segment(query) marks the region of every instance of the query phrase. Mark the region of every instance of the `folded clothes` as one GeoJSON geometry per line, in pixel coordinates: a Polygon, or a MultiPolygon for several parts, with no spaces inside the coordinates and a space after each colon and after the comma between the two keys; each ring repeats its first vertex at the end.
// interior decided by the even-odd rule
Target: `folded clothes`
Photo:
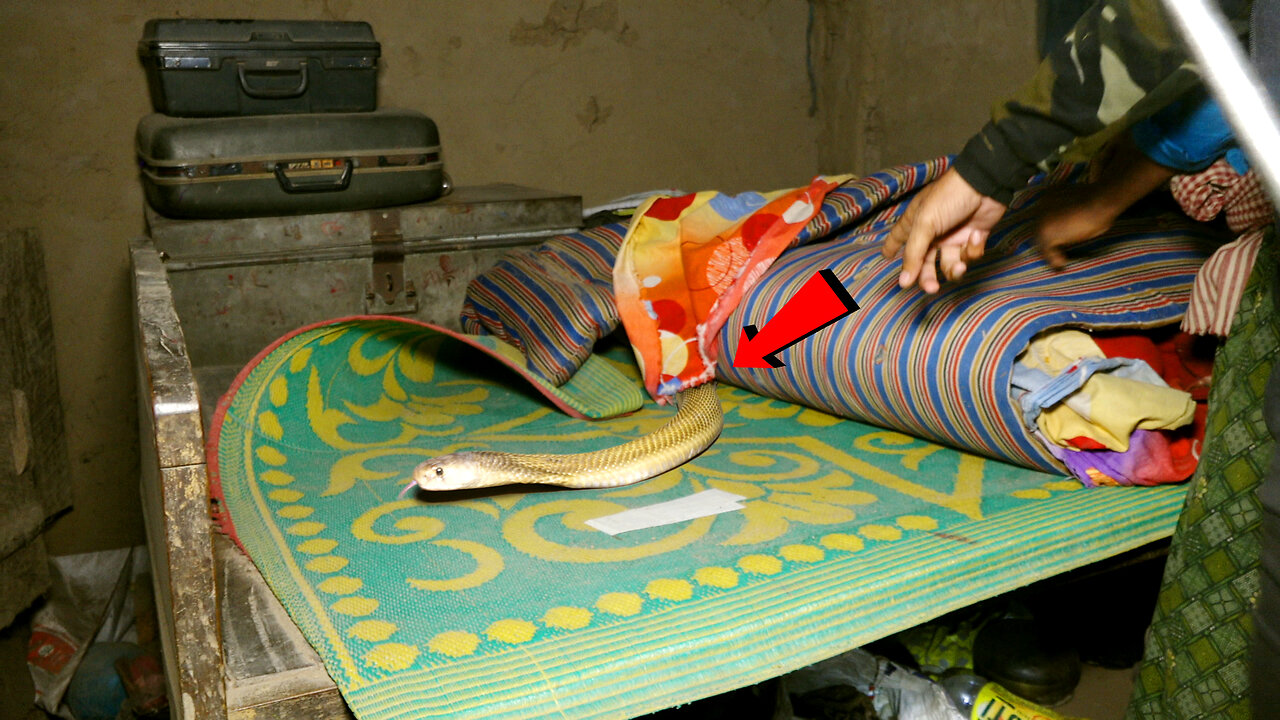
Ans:
{"type": "Polygon", "coordinates": [[[1077,330],[1056,330],[1042,335],[1033,340],[1015,364],[1012,381],[1026,420],[1034,420],[1042,436],[1059,447],[1071,447],[1069,439],[1081,436],[1090,438],[1111,451],[1122,452],[1128,450],[1129,438],[1136,429],[1153,430],[1178,428],[1190,422],[1194,414],[1195,404],[1189,393],[1172,388],[1143,360],[1128,358],[1107,358],[1089,335],[1077,330]]]}
{"type": "Polygon", "coordinates": [[[1139,332],[1127,331],[1095,331],[1091,337],[1107,358],[1119,357],[1145,360],[1169,386],[1189,393],[1197,403],[1206,402],[1212,378],[1214,354],[1218,338],[1197,336],[1172,326],[1139,332]]]}
{"type": "Polygon", "coordinates": [[[1110,352],[1104,353],[1098,341],[1077,330],[1057,330],[1036,337],[1016,362],[1011,380],[1029,430],[1086,486],[1121,485],[1152,485],[1186,480],[1197,464],[1203,422],[1193,422],[1201,408],[1186,390],[1171,388],[1161,375],[1167,372],[1192,385],[1197,379],[1168,340],[1159,346],[1150,338],[1135,334],[1107,337],[1103,342],[1110,352]],[[1118,357],[1123,353],[1140,357],[1118,357]]]}
{"type": "Polygon", "coordinates": [[[1191,476],[1198,462],[1198,452],[1193,452],[1190,444],[1184,441],[1177,451],[1163,432],[1138,429],[1131,436],[1128,450],[1121,452],[1102,450],[1079,450],[1063,448],[1049,443],[1050,451],[1067,465],[1073,474],[1088,486],[1142,485],[1147,486],[1183,481],[1191,476]]]}

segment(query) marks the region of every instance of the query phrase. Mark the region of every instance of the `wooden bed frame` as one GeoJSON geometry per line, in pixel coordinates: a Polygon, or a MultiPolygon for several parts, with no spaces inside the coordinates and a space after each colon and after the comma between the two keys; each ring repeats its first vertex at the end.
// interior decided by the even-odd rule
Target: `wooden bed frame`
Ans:
{"type": "Polygon", "coordinates": [[[140,429],[142,439],[141,490],[170,699],[176,718],[350,717],[332,680],[248,559],[215,531],[210,518],[202,411],[209,399],[202,400],[161,257],[149,240],[141,239],[132,244],[140,429]]]}
{"type": "MultiPolygon", "coordinates": [[[[150,235],[131,242],[142,458],[141,489],[171,705],[177,718],[222,719],[352,717],[333,680],[251,562],[211,522],[205,433],[216,401],[256,352],[287,331],[310,322],[364,312],[400,312],[455,329],[465,285],[512,247],[536,244],[581,224],[581,199],[509,186],[462,188],[440,202],[394,211],[228,221],[173,221],[149,214],[150,235]]],[[[1146,548],[1128,557],[1150,556],[1146,548]]]]}
{"type": "Polygon", "coordinates": [[[217,399],[252,355],[289,329],[322,319],[365,312],[400,313],[455,328],[466,284],[510,248],[534,244],[582,225],[581,198],[508,185],[461,187],[441,201],[387,211],[220,221],[173,221],[148,212],[150,235],[131,241],[132,280],[141,444],[141,494],[152,565],[169,694],[176,718],[206,720],[296,717],[352,717],[317,656],[249,560],[211,523],[204,434],[217,399]]]}

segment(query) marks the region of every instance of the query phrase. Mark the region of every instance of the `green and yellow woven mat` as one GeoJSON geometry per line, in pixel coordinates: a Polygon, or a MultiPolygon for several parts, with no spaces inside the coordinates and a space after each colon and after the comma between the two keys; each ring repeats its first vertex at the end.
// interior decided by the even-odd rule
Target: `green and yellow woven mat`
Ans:
{"type": "MultiPolygon", "coordinates": [[[[1084,489],[1073,480],[1004,464],[721,385],[726,427],[710,451],[677,470],[642,484],[612,490],[505,490],[396,499],[417,462],[443,451],[477,447],[530,452],[579,452],[655,430],[672,411],[651,405],[632,415],[596,423],[567,417],[517,375],[468,344],[413,323],[364,317],[308,328],[282,340],[249,366],[218,407],[209,459],[233,532],[317,652],[358,718],[450,718],[628,717],[770,678],[1015,587],[1169,536],[1182,503],[1183,487],[1084,489]],[[589,519],[706,490],[722,489],[746,498],[743,510],[610,537],[583,524],[589,519]]],[[[634,367],[620,354],[598,357],[602,371],[639,385],[634,367]]]]}

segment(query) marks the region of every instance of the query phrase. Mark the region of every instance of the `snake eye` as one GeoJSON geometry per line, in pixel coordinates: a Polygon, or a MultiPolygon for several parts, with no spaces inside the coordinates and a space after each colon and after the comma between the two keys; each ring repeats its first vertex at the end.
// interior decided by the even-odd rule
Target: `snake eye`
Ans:
{"type": "Polygon", "coordinates": [[[436,466],[434,470],[437,477],[441,477],[444,475],[444,471],[442,467],[436,466]]]}

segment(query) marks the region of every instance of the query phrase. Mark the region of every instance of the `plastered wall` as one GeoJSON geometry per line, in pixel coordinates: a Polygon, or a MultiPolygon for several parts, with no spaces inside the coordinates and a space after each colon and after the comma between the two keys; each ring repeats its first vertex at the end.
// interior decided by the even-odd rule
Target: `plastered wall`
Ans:
{"type": "Polygon", "coordinates": [[[10,30],[0,53],[0,160],[7,187],[0,196],[0,223],[38,229],[44,243],[77,508],[53,527],[50,548],[59,555],[143,542],[137,494],[138,453],[126,243],[144,228],[131,138],[136,121],[150,109],[135,47],[145,20],[152,17],[238,17],[366,20],[384,46],[379,86],[381,104],[423,110],[439,124],[448,168],[456,183],[512,182],[581,194],[588,205],[647,189],[769,189],[805,183],[818,172],[859,172],[955,150],[984,119],[990,104],[1029,74],[1035,62],[1035,0],[978,0],[962,3],[874,0],[488,0],[484,2],[309,0],[204,1],[12,0],[0,4],[0,25],[10,30]]]}
{"type": "Polygon", "coordinates": [[[815,0],[815,27],[812,40],[822,127],[819,136],[818,163],[825,171],[834,172],[850,166],[860,172],[959,151],[964,143],[989,117],[991,105],[1021,85],[1034,70],[1037,59],[1037,2],[1033,0],[969,0],[958,2],[930,2],[926,0],[815,0]]]}

